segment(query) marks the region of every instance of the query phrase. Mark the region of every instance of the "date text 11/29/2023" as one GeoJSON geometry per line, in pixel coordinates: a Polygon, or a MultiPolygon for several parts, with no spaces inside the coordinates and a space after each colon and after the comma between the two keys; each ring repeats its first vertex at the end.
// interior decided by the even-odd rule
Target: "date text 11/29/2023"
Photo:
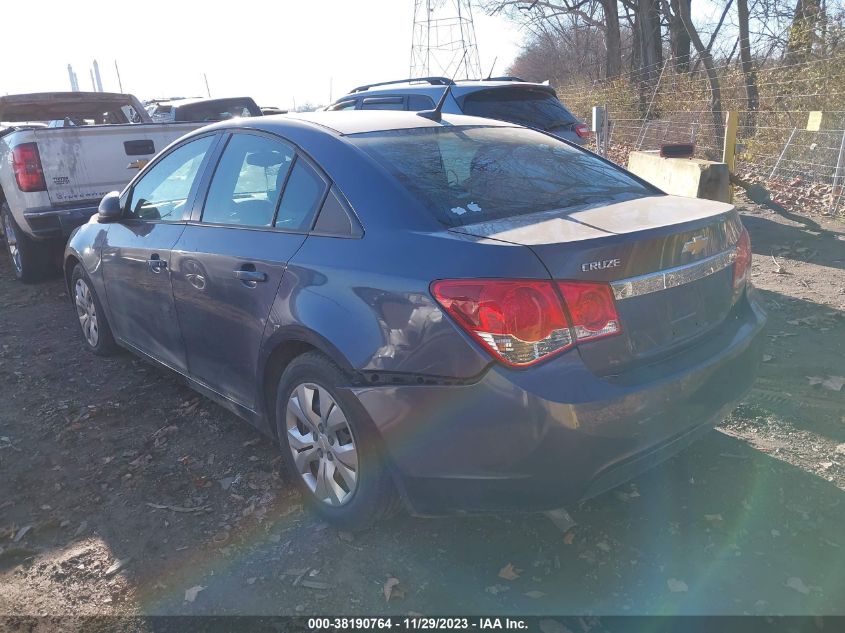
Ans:
{"type": "Polygon", "coordinates": [[[314,631],[333,631],[348,630],[352,631],[367,630],[391,630],[395,629],[399,631],[426,630],[436,631],[443,630],[528,630],[528,624],[524,619],[505,617],[442,617],[408,616],[394,617],[387,616],[383,617],[317,617],[308,619],[308,629],[314,631]]]}

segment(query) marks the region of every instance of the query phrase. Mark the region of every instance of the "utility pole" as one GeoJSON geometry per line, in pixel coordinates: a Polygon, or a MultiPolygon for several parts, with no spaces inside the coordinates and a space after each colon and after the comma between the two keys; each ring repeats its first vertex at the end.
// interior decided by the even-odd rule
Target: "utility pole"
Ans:
{"type": "Polygon", "coordinates": [[[118,65],[117,60],[114,60],[114,63],[117,77],[119,86],[119,89],[120,93],[123,93],[122,83],[118,65]]]}
{"type": "Polygon", "coordinates": [[[67,67],[71,89],[74,93],[79,91],[79,87],[77,77],[73,69],[71,64],[68,64],[67,67]]]}
{"type": "Polygon", "coordinates": [[[103,92],[102,83],[97,60],[95,59],[93,62],[93,73],[95,80],[95,90],[98,92],[103,92]]]}

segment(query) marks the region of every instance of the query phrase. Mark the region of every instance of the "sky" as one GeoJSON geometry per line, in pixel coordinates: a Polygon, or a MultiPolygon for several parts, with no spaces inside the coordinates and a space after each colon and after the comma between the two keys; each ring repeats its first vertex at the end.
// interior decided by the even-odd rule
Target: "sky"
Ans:
{"type": "MultiPolygon", "coordinates": [[[[251,96],[262,106],[289,108],[307,103],[325,104],[360,84],[409,76],[414,0],[278,0],[274,2],[203,2],[185,1],[121,3],[110,0],[74,0],[70,11],[67,0],[44,0],[37,3],[37,13],[47,19],[34,20],[33,4],[8,1],[2,9],[4,58],[0,65],[0,94],[70,90],[66,64],[72,64],[82,90],[92,90],[89,70],[94,59],[98,60],[104,91],[120,91],[114,64],[118,62],[123,89],[143,99],[178,96],[206,96],[205,72],[212,97],[251,96]]],[[[519,52],[522,37],[516,26],[499,17],[489,17],[476,8],[474,18],[481,66],[486,74],[497,57],[496,72],[502,74],[519,52]]]]}

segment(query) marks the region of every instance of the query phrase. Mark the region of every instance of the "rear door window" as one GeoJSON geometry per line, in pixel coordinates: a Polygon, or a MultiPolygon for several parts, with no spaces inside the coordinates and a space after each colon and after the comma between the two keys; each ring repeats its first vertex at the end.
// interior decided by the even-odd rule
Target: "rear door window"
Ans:
{"type": "Polygon", "coordinates": [[[405,101],[404,97],[398,96],[387,96],[385,97],[369,97],[363,99],[362,110],[405,110],[405,101]]]}
{"type": "Polygon", "coordinates": [[[302,158],[297,158],[291,172],[284,190],[275,225],[276,227],[294,231],[306,231],[310,229],[314,215],[324,199],[328,186],[324,179],[302,158]]]}
{"type": "Polygon", "coordinates": [[[272,226],[278,199],[294,157],[293,148],[279,141],[252,134],[239,133],[232,136],[218,164],[211,182],[203,211],[202,222],[240,226],[263,227],[272,226]]]}
{"type": "Polygon", "coordinates": [[[432,109],[435,107],[434,101],[429,97],[425,95],[408,95],[408,105],[407,109],[410,111],[420,111],[432,109]]]}
{"type": "Polygon", "coordinates": [[[472,93],[464,97],[462,105],[463,112],[469,115],[506,121],[529,127],[550,131],[560,128],[569,128],[579,120],[564,107],[555,95],[545,90],[504,87],[488,89],[472,93]]]}

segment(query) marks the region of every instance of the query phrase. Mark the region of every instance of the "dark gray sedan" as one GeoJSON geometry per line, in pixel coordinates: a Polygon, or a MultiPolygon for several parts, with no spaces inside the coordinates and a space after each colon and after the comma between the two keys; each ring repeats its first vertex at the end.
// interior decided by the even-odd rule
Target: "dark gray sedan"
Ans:
{"type": "Polygon", "coordinates": [[[276,439],[302,493],[323,517],[347,528],[358,528],[403,504],[417,515],[551,509],[598,494],[672,455],[719,422],[750,387],[760,359],[764,316],[747,279],[751,255],[749,237],[732,205],[665,195],[625,171],[590,153],[539,131],[484,119],[445,115],[439,122],[410,112],[328,112],[229,121],[197,130],[168,147],[121,192],[105,196],[98,215],[74,233],[66,250],[65,273],[86,345],[98,355],[125,348],[177,373],[198,390],[276,439]]]}

